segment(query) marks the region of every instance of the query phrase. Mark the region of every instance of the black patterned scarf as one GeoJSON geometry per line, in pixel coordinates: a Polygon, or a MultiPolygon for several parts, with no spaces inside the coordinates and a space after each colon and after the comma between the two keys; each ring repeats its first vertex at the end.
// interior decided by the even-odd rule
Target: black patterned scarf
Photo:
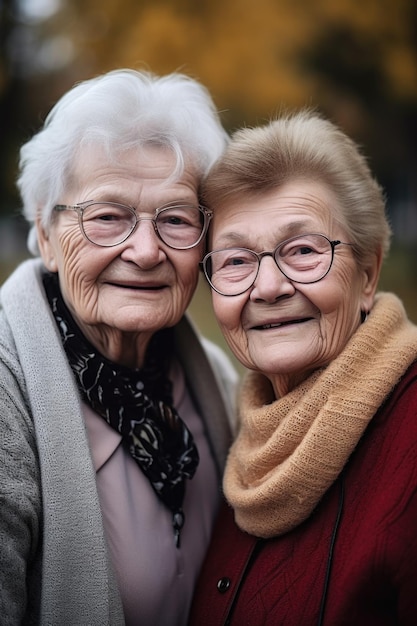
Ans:
{"type": "Polygon", "coordinates": [[[186,518],[182,508],[185,492],[185,480],[193,477],[199,461],[198,451],[190,432],[172,405],[172,385],[168,377],[169,362],[172,354],[173,334],[172,329],[165,329],[155,334],[148,347],[146,362],[142,369],[131,369],[108,360],[86,339],[76,324],[61,295],[57,274],[45,274],[43,282],[51,308],[60,332],[64,348],[83,399],[111,426],[121,434],[125,445],[147,478],[157,495],[172,513],[176,546],[180,547],[180,532],[186,518]]]}

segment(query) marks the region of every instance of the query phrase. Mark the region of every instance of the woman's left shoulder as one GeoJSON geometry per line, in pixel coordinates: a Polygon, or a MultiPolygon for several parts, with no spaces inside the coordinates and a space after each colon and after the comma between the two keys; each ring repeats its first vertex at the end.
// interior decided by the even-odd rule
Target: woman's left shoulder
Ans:
{"type": "Polygon", "coordinates": [[[405,401],[409,404],[411,403],[417,409],[417,360],[410,365],[393,390],[388,400],[388,404],[392,404],[394,407],[400,400],[405,401]]]}
{"type": "Polygon", "coordinates": [[[417,362],[414,362],[406,371],[379,410],[373,421],[375,426],[379,430],[380,427],[389,441],[391,446],[398,447],[400,442],[403,449],[416,446],[417,437],[417,362]]]}
{"type": "Polygon", "coordinates": [[[368,451],[372,450],[374,455],[381,458],[385,466],[388,459],[392,460],[394,456],[403,459],[406,455],[417,475],[417,464],[415,454],[417,443],[417,364],[416,361],[406,371],[376,413],[368,428],[359,448],[365,447],[368,451]]]}

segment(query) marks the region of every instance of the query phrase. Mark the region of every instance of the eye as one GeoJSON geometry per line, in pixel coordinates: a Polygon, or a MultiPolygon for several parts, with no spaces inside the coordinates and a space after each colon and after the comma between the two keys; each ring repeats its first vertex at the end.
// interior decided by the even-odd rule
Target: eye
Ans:
{"type": "Polygon", "coordinates": [[[185,216],[176,213],[169,211],[171,212],[166,212],[162,213],[158,216],[157,221],[160,224],[174,225],[178,225],[187,224],[188,222],[185,216]]]}
{"type": "Polygon", "coordinates": [[[110,222],[124,221],[131,218],[130,212],[127,208],[109,204],[93,204],[86,208],[83,214],[83,221],[110,222]]]}
{"type": "Polygon", "coordinates": [[[95,219],[102,221],[111,221],[119,219],[117,215],[112,214],[108,213],[110,214],[103,214],[95,216],[94,220],[95,219]]]}
{"type": "Polygon", "coordinates": [[[303,243],[293,242],[294,243],[288,244],[281,249],[281,255],[286,257],[289,256],[303,256],[313,254],[317,252],[317,251],[312,245],[303,243]]]}
{"type": "Polygon", "coordinates": [[[211,260],[213,272],[229,271],[251,269],[257,262],[257,258],[249,251],[242,249],[227,249],[225,250],[216,251],[211,255],[211,260]]]}
{"type": "Polygon", "coordinates": [[[312,256],[328,252],[327,251],[327,240],[322,237],[313,239],[312,237],[302,237],[289,241],[279,248],[279,256],[286,259],[291,257],[308,256],[312,256]]]}
{"type": "Polygon", "coordinates": [[[239,266],[244,265],[251,261],[247,257],[239,256],[234,256],[232,257],[226,257],[224,261],[224,266],[239,266]]]}
{"type": "Polygon", "coordinates": [[[178,206],[168,207],[161,210],[158,214],[156,218],[158,225],[169,226],[185,226],[195,228],[200,228],[202,220],[202,217],[199,209],[192,206],[180,205],[178,206]]]}
{"type": "Polygon", "coordinates": [[[293,254],[307,255],[311,253],[315,253],[316,251],[312,248],[308,246],[299,246],[295,248],[293,254]]]}

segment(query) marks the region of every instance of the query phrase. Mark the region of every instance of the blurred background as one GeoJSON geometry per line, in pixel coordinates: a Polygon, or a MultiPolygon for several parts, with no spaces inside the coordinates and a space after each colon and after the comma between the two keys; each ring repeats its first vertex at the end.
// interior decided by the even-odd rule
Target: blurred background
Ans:
{"type": "MultiPolygon", "coordinates": [[[[20,260],[28,256],[25,245],[26,227],[19,216],[20,206],[15,187],[19,148],[40,126],[50,108],[61,95],[76,82],[119,67],[145,68],[161,74],[178,70],[197,78],[209,88],[221,113],[223,123],[230,133],[239,126],[263,123],[280,111],[290,111],[305,105],[314,107],[337,123],[363,147],[374,172],[386,191],[389,215],[394,232],[392,252],[383,269],[381,289],[396,291],[403,300],[411,318],[417,321],[417,0],[248,0],[0,0],[0,284],[20,260]]],[[[208,288],[202,280],[190,310],[194,320],[205,334],[222,343],[210,310],[208,288]]]]}

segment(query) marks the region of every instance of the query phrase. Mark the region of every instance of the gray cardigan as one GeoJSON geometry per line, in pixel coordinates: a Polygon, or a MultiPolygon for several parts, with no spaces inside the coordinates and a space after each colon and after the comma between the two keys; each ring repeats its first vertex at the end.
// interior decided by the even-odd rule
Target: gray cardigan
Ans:
{"type": "MultiPolygon", "coordinates": [[[[44,268],[40,260],[29,260],[19,266],[2,287],[0,293],[0,594],[1,625],[38,624],[54,626],[99,626],[124,624],[121,602],[109,561],[93,467],[78,392],[44,293],[41,276],[44,268]]],[[[184,370],[190,392],[204,420],[220,476],[230,442],[236,374],[221,349],[203,340],[204,349],[189,321],[185,316],[176,329],[176,351],[184,370]]]]}

